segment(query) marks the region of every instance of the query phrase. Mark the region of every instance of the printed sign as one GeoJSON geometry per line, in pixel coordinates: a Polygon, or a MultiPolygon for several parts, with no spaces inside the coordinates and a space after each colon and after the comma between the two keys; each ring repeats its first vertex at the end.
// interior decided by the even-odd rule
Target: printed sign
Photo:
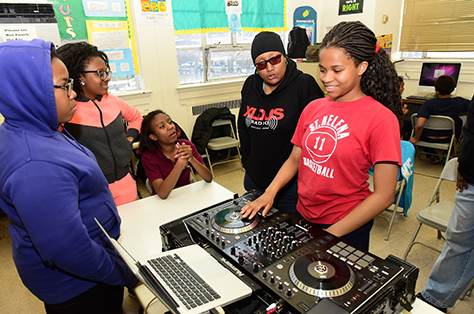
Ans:
{"type": "Polygon", "coordinates": [[[37,38],[36,29],[34,25],[22,24],[5,24],[0,27],[0,42],[4,41],[21,40],[31,40],[37,38]]]}
{"type": "Polygon", "coordinates": [[[339,15],[354,14],[359,13],[363,13],[363,0],[339,0],[339,15]]]}

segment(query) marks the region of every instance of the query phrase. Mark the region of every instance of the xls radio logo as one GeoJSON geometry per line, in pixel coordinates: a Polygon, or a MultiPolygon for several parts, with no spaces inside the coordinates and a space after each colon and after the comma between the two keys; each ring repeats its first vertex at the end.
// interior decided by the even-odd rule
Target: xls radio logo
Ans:
{"type": "Polygon", "coordinates": [[[257,112],[257,108],[247,106],[247,112],[244,114],[246,126],[258,129],[270,129],[275,130],[278,125],[278,121],[284,118],[284,112],[283,108],[279,108],[271,109],[268,113],[263,109],[259,109],[257,112]]]}

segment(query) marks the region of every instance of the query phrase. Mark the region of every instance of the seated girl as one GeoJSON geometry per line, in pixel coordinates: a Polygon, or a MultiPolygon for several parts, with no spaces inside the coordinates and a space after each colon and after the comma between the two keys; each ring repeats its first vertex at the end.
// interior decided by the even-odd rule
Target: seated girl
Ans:
{"type": "Polygon", "coordinates": [[[182,139],[178,140],[178,136],[176,126],[168,115],[161,110],[155,110],[146,115],[143,120],[141,128],[142,135],[139,146],[139,152],[142,153],[141,161],[145,170],[146,175],[152,185],[153,193],[164,199],[168,197],[172,189],[186,185],[190,183],[191,165],[206,182],[212,182],[212,175],[205,165],[202,158],[194,146],[190,141],[182,139]]]}

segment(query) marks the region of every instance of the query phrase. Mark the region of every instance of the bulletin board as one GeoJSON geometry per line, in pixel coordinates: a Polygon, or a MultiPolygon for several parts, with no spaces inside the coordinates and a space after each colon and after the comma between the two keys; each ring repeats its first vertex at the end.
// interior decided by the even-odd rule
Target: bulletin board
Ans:
{"type": "Polygon", "coordinates": [[[69,42],[77,40],[86,40],[91,44],[96,46],[107,54],[112,72],[117,76],[133,75],[139,73],[136,47],[130,8],[130,0],[48,0],[49,3],[53,4],[60,36],[63,42],[69,42]]]}

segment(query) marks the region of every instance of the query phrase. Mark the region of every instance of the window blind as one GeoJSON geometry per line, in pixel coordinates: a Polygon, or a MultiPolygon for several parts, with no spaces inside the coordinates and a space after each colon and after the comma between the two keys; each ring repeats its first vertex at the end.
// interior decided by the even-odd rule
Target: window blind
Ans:
{"type": "Polygon", "coordinates": [[[405,0],[404,7],[400,45],[400,51],[432,51],[445,52],[468,51],[474,51],[474,5],[472,0],[405,0]]]}

